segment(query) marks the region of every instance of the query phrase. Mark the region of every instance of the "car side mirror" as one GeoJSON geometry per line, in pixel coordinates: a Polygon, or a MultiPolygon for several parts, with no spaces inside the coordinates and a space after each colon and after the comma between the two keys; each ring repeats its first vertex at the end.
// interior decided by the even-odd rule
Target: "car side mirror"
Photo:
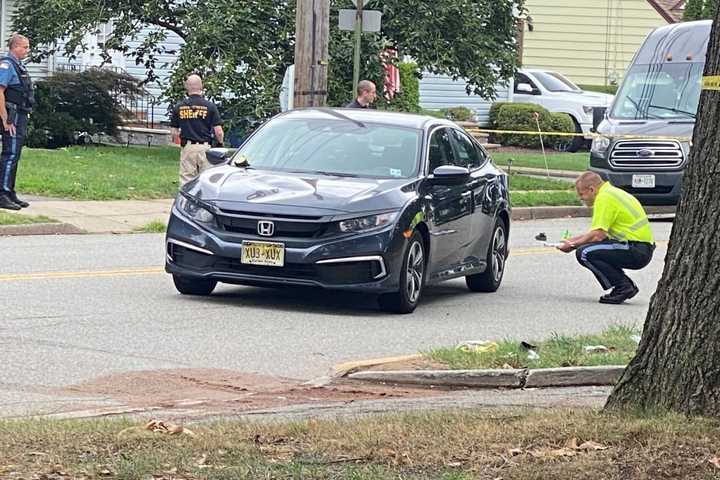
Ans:
{"type": "Polygon", "coordinates": [[[520,83],[516,85],[516,91],[521,93],[534,94],[533,89],[531,85],[527,83],[520,83]]]}
{"type": "Polygon", "coordinates": [[[211,148],[206,151],[206,158],[208,162],[212,165],[219,165],[227,162],[234,153],[235,153],[236,149],[232,148],[224,148],[218,147],[216,148],[211,148]]]}
{"type": "Polygon", "coordinates": [[[455,185],[465,183],[469,179],[470,171],[468,168],[451,165],[445,165],[437,167],[429,178],[430,183],[434,185],[455,185]]]}

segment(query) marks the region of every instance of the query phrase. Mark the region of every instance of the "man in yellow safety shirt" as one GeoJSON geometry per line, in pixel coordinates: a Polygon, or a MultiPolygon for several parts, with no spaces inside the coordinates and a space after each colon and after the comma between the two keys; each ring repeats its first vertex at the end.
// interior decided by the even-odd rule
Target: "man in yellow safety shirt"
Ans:
{"type": "Polygon", "coordinates": [[[635,296],[639,290],[633,281],[624,273],[623,269],[639,270],[650,263],[655,247],[653,236],[646,213],[637,199],[630,194],[612,185],[593,172],[585,172],[576,180],[576,190],[579,196],[586,205],[593,208],[591,228],[587,233],[564,240],[558,248],[565,253],[575,250],[578,262],[594,274],[605,291],[612,288],[611,292],[600,297],[600,303],[619,304],[635,296]]]}

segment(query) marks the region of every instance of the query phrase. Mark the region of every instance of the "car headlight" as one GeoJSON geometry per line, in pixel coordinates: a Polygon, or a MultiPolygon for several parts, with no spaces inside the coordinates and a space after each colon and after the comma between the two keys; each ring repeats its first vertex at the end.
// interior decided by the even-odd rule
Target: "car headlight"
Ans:
{"type": "Polygon", "coordinates": [[[593,138],[591,148],[591,152],[599,154],[604,154],[607,150],[610,144],[610,139],[607,137],[601,136],[597,136],[593,138]]]}
{"type": "Polygon", "coordinates": [[[592,106],[583,105],[582,108],[585,114],[588,115],[592,115],[594,107],[592,106]]]}
{"type": "Polygon", "coordinates": [[[203,223],[210,223],[214,222],[214,217],[213,213],[203,207],[198,203],[180,194],[177,201],[177,206],[181,211],[194,220],[203,223]]]}
{"type": "Polygon", "coordinates": [[[393,222],[397,215],[396,211],[387,213],[372,215],[344,220],[338,222],[338,227],[340,231],[345,233],[352,232],[359,232],[369,230],[387,225],[393,222]]]}

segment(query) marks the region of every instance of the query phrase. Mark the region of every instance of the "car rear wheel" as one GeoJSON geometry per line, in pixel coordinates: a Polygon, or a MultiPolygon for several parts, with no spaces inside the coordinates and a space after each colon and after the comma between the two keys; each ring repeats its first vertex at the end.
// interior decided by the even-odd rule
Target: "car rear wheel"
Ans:
{"type": "MultiPolygon", "coordinates": [[[[563,137],[562,140],[558,141],[555,148],[556,150],[570,153],[574,153],[581,149],[585,145],[585,140],[584,136],[578,135],[579,136],[567,137],[563,137]]],[[[578,122],[571,116],[575,129],[575,133],[582,134],[582,129],[578,122]]]]}
{"type": "Polygon", "coordinates": [[[206,296],[211,294],[217,284],[218,281],[200,278],[187,277],[173,274],[174,285],[179,293],[187,295],[191,295],[206,296]]]}
{"type": "Polygon", "coordinates": [[[507,229],[503,220],[498,218],[495,222],[492,239],[487,254],[487,266],[485,271],[481,273],[466,276],[466,284],[470,290],[476,292],[495,292],[500,286],[504,273],[507,255],[507,229]]]}
{"type": "Polygon", "coordinates": [[[403,260],[403,269],[400,275],[400,290],[397,292],[384,294],[379,297],[379,302],[382,309],[386,311],[405,314],[413,312],[420,300],[424,284],[425,264],[425,247],[421,236],[419,232],[415,231],[411,237],[405,250],[403,260]]]}

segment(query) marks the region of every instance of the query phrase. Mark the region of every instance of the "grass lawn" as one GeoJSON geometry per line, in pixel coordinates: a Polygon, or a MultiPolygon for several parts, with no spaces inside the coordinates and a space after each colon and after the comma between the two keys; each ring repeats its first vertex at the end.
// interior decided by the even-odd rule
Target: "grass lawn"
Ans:
{"type": "Polygon", "coordinates": [[[638,345],[632,336],[640,334],[636,329],[621,326],[615,326],[607,329],[598,335],[582,335],[570,336],[554,335],[546,340],[522,339],[535,347],[540,359],[532,360],[528,358],[528,351],[521,346],[519,340],[507,340],[497,341],[497,350],[486,352],[468,351],[454,347],[439,348],[423,354],[428,358],[445,364],[451,369],[508,368],[540,368],[609,365],[626,365],[634,355],[638,345]],[[608,352],[586,352],[584,346],[607,346],[608,352]]]}
{"type": "Polygon", "coordinates": [[[153,221],[135,230],[140,233],[165,233],[167,229],[166,223],[159,221],[153,221]]]}
{"type": "MultiPolygon", "coordinates": [[[[175,146],[158,147],[84,147],[77,146],[59,150],[25,149],[18,176],[18,190],[23,193],[82,200],[103,200],[169,198],[177,194],[179,151],[175,146]]],[[[570,205],[580,205],[579,201],[572,191],[572,183],[559,180],[544,179],[512,174],[510,185],[512,190],[522,190],[522,193],[512,193],[513,206],[570,205]],[[532,190],[557,190],[557,192],[532,192],[532,190]]],[[[549,157],[551,168],[569,168],[568,163],[581,170],[587,165],[587,154],[554,154],[549,157]]],[[[498,161],[503,155],[514,157],[514,165],[542,166],[542,157],[539,153],[497,153],[493,155],[498,161]]]]}
{"type": "Polygon", "coordinates": [[[17,187],[19,192],[58,197],[89,200],[144,199],[173,197],[178,190],[179,149],[173,146],[161,147],[85,147],[76,146],[58,150],[24,149],[18,172],[17,187]]]}
{"type": "Polygon", "coordinates": [[[514,192],[510,191],[510,197],[511,203],[513,207],[553,206],[580,206],[582,204],[576,193],[572,191],[542,192],[514,192]]]}
{"type": "Polygon", "coordinates": [[[143,421],[117,420],[12,420],[0,422],[0,478],[77,479],[183,479],[187,480],[254,479],[373,480],[568,479],[703,479],[718,478],[717,456],[720,439],[720,420],[672,415],[650,417],[602,414],[591,410],[553,410],[537,412],[509,408],[501,410],[486,410],[393,414],[336,420],[315,419],[291,422],[229,421],[188,426],[196,436],[153,433],[143,428],[143,421]]]}
{"type": "Polygon", "coordinates": [[[533,177],[514,173],[511,173],[509,179],[509,186],[511,191],[547,190],[570,191],[574,191],[574,183],[568,181],[544,178],[533,177]]]}
{"type": "Polygon", "coordinates": [[[56,220],[43,216],[34,216],[26,215],[22,214],[10,213],[4,211],[0,211],[0,226],[7,225],[18,225],[40,223],[56,223],[56,220]]]}
{"type": "MultiPolygon", "coordinates": [[[[545,163],[542,152],[492,152],[491,150],[490,154],[496,165],[503,167],[508,166],[508,159],[512,158],[512,167],[522,167],[545,168],[545,163]]],[[[549,169],[577,171],[585,171],[589,165],[589,152],[567,153],[559,153],[551,151],[547,153],[547,160],[549,169]]]]}

